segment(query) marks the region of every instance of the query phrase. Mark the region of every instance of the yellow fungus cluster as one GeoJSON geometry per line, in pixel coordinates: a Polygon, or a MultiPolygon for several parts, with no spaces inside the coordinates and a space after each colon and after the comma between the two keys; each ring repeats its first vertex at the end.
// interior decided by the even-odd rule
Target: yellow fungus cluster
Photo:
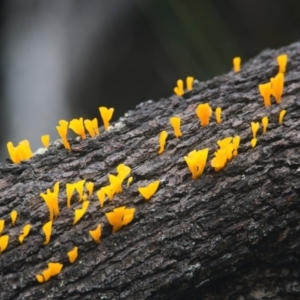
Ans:
{"type": "Polygon", "coordinates": [[[59,197],[59,182],[56,182],[53,188],[53,192],[52,193],[48,188],[46,193],[41,193],[40,195],[44,200],[49,210],[50,217],[50,221],[54,221],[54,219],[58,217],[60,211],[59,210],[58,195],[59,197]]]}
{"type": "Polygon", "coordinates": [[[233,64],[234,72],[240,72],[241,68],[241,57],[234,57],[233,60],[233,64]]]}
{"type": "Polygon", "coordinates": [[[185,160],[192,174],[192,179],[196,179],[202,175],[207,161],[208,154],[209,148],[206,148],[198,151],[196,150],[191,151],[187,156],[184,156],[184,160],[185,160]]]}
{"type": "Polygon", "coordinates": [[[24,140],[20,142],[19,143],[16,147],[14,147],[12,142],[8,142],[7,145],[7,149],[11,160],[16,164],[20,163],[21,161],[30,159],[33,155],[32,151],[31,150],[30,145],[28,140],[24,140]]]}
{"type": "Polygon", "coordinates": [[[94,183],[92,182],[87,182],[84,180],[80,180],[74,183],[67,183],[66,186],[67,204],[67,208],[70,208],[71,206],[71,199],[73,195],[75,190],[77,191],[78,195],[78,201],[80,202],[85,200],[92,195],[94,187],[94,183]],[[88,194],[87,196],[84,192],[84,186],[88,192],[88,194]]]}
{"type": "Polygon", "coordinates": [[[209,124],[209,120],[212,114],[212,110],[209,104],[207,103],[203,103],[205,104],[200,104],[197,106],[196,113],[201,123],[201,126],[204,127],[208,125],[209,124]]]}
{"type": "Polygon", "coordinates": [[[78,118],[80,119],[72,119],[69,124],[69,128],[72,130],[83,139],[87,138],[86,137],[84,125],[83,118],[78,118]]]}
{"type": "Polygon", "coordinates": [[[51,262],[49,263],[48,264],[48,268],[44,270],[41,274],[36,275],[36,278],[39,283],[45,282],[49,280],[52,277],[58,275],[61,271],[63,267],[63,264],[56,262],[57,263],[51,262]]]}
{"type": "Polygon", "coordinates": [[[100,132],[98,126],[98,122],[97,118],[92,119],[94,120],[90,120],[88,119],[84,120],[85,127],[88,132],[89,133],[91,137],[95,137],[95,136],[100,134],[100,132]]]}
{"type": "MultiPolygon", "coordinates": [[[[178,81],[177,79],[177,85],[174,89],[175,94],[178,96],[182,96],[184,93],[184,87],[183,80],[179,79],[178,81]]],[[[187,91],[189,91],[193,89],[193,87],[194,77],[190,77],[190,76],[186,78],[187,91]]]]}
{"type": "Polygon", "coordinates": [[[159,186],[160,182],[161,181],[157,180],[144,187],[139,187],[138,190],[141,195],[142,195],[145,200],[149,200],[156,192],[159,186]]]}
{"type": "Polygon", "coordinates": [[[124,226],[132,222],[134,216],[135,210],[135,208],[126,208],[126,206],[122,206],[122,207],[115,208],[112,212],[109,212],[105,214],[109,223],[113,226],[113,233],[117,232],[119,230],[124,226]]]}

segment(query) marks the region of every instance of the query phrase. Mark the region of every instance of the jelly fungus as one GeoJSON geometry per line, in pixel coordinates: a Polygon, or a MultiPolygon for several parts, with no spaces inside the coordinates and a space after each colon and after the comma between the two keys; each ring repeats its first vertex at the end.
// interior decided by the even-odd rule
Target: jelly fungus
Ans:
{"type": "Polygon", "coordinates": [[[18,214],[16,210],[12,210],[14,211],[11,211],[10,215],[12,224],[14,226],[16,222],[17,216],[18,214]]]}
{"type": "Polygon", "coordinates": [[[119,164],[116,169],[117,169],[118,176],[125,179],[131,172],[131,168],[127,166],[124,164],[119,164]]]}
{"type": "Polygon", "coordinates": [[[217,107],[215,112],[216,116],[216,121],[219,125],[221,122],[221,115],[222,111],[221,107],[217,107]]]}
{"type": "Polygon", "coordinates": [[[1,255],[6,248],[7,248],[9,241],[9,235],[4,235],[0,237],[0,253],[1,255]]]}
{"type": "Polygon", "coordinates": [[[157,180],[144,187],[139,187],[138,189],[139,193],[143,196],[145,200],[149,200],[156,192],[161,181],[157,180]]]}
{"type": "Polygon", "coordinates": [[[253,138],[251,141],[251,147],[254,148],[256,146],[257,142],[257,138],[253,138]]]}
{"type": "Polygon", "coordinates": [[[192,179],[194,179],[194,180],[201,176],[204,170],[206,163],[208,155],[209,148],[204,148],[206,149],[198,150],[194,150],[190,152],[189,152],[187,156],[184,156],[184,160],[185,160],[192,174],[192,179]]]}
{"type": "Polygon", "coordinates": [[[59,193],[59,182],[56,182],[53,188],[53,192],[50,191],[50,189],[47,189],[47,193],[40,193],[40,195],[44,200],[49,210],[50,220],[50,221],[54,221],[55,218],[57,218],[60,212],[59,209],[58,197],[59,193]]]}
{"type": "Polygon", "coordinates": [[[85,180],[81,180],[77,181],[75,184],[74,182],[75,188],[77,191],[79,195],[79,202],[83,200],[83,197],[84,193],[83,194],[84,188],[85,180]]]}
{"type": "Polygon", "coordinates": [[[84,124],[86,129],[89,133],[91,137],[93,137],[100,134],[98,126],[98,122],[97,118],[92,119],[94,120],[87,120],[89,119],[84,120],[84,124]]]}
{"type": "Polygon", "coordinates": [[[92,196],[94,188],[94,183],[92,182],[86,182],[85,186],[86,186],[87,191],[88,189],[88,195],[91,196],[92,196]]]}
{"type": "Polygon", "coordinates": [[[264,104],[267,108],[268,107],[271,105],[271,95],[272,91],[271,86],[271,82],[267,82],[269,83],[261,84],[259,86],[259,91],[264,100],[264,104]]]}
{"type": "Polygon", "coordinates": [[[253,138],[256,138],[257,132],[259,128],[259,122],[251,122],[251,128],[253,136],[253,138]]]}
{"type": "Polygon", "coordinates": [[[75,247],[67,253],[69,260],[70,263],[74,263],[76,260],[78,256],[78,247],[75,247]]]}
{"type": "Polygon", "coordinates": [[[127,181],[127,189],[133,180],[133,178],[134,177],[130,176],[127,181]]]}
{"type": "Polygon", "coordinates": [[[240,72],[241,68],[241,57],[234,57],[233,60],[233,64],[234,72],[240,72]]]}
{"type": "Polygon", "coordinates": [[[284,116],[285,116],[286,112],[286,110],[281,110],[279,116],[279,124],[282,124],[284,116]]]}
{"type": "Polygon", "coordinates": [[[31,228],[31,225],[30,224],[26,224],[23,228],[22,231],[19,236],[18,239],[20,243],[21,244],[22,244],[25,238],[26,237],[27,237],[30,232],[31,228]]]}
{"type": "Polygon", "coordinates": [[[20,142],[19,143],[16,147],[14,147],[12,142],[8,142],[7,145],[8,152],[11,160],[16,164],[20,163],[21,161],[30,159],[33,155],[33,154],[31,150],[30,145],[28,140],[24,140],[20,142]]]}
{"type": "Polygon", "coordinates": [[[41,137],[41,141],[44,147],[47,148],[49,147],[50,141],[50,135],[42,135],[41,137]]]}
{"type": "Polygon", "coordinates": [[[44,278],[43,275],[39,274],[37,274],[36,277],[37,281],[40,283],[44,282],[44,278]]]}
{"type": "Polygon", "coordinates": [[[1,234],[4,228],[5,222],[4,218],[3,220],[2,218],[0,221],[0,234],[1,234]]]}
{"type": "Polygon", "coordinates": [[[102,188],[96,192],[97,197],[99,201],[101,209],[103,207],[105,200],[105,190],[102,188]]]}
{"type": "Polygon", "coordinates": [[[80,209],[76,209],[74,213],[74,218],[73,225],[77,224],[79,220],[83,217],[86,211],[87,210],[89,205],[89,201],[84,201],[82,205],[82,208],[80,209]]]}
{"type": "Polygon", "coordinates": [[[271,78],[272,95],[273,95],[277,104],[280,104],[283,92],[284,86],[284,75],[283,73],[279,73],[273,78],[271,78]]]}
{"type": "Polygon", "coordinates": [[[189,91],[193,89],[193,87],[194,77],[188,76],[186,79],[187,90],[189,91]]]}
{"type": "Polygon", "coordinates": [[[114,196],[116,192],[116,187],[111,185],[110,185],[103,187],[103,189],[106,196],[107,194],[108,199],[111,201],[112,201],[114,196]]]}
{"type": "Polygon", "coordinates": [[[80,139],[85,139],[86,137],[84,125],[83,120],[83,118],[78,118],[80,119],[72,119],[69,124],[69,128],[75,132],[75,134],[79,135],[82,138],[80,139]]]}
{"type": "Polygon", "coordinates": [[[178,80],[177,81],[177,85],[174,89],[175,94],[180,97],[181,96],[184,94],[183,82],[184,81],[180,79],[178,80]]]}
{"type": "Polygon", "coordinates": [[[42,272],[41,274],[37,274],[36,277],[37,281],[40,283],[48,281],[51,277],[58,275],[61,271],[63,267],[63,264],[59,263],[55,263],[52,262],[48,263],[48,268],[43,271],[42,272]]]}
{"type": "Polygon", "coordinates": [[[92,238],[93,239],[95,243],[99,244],[100,242],[101,232],[102,234],[101,228],[101,224],[98,224],[95,230],[90,230],[89,233],[92,238]]]}
{"type": "Polygon", "coordinates": [[[108,176],[110,184],[111,189],[115,190],[114,191],[114,193],[121,193],[122,191],[122,184],[124,179],[118,176],[112,175],[113,174],[108,174],[108,176]]]}
{"type": "Polygon", "coordinates": [[[109,212],[105,214],[107,218],[109,223],[113,226],[113,233],[117,232],[119,230],[124,226],[132,222],[134,216],[135,210],[135,208],[126,208],[126,206],[122,206],[122,207],[115,208],[112,212],[109,212]]]}
{"type": "Polygon", "coordinates": [[[233,157],[237,156],[238,152],[237,150],[240,144],[240,136],[235,136],[232,141],[233,147],[233,151],[232,153],[233,157]]]}
{"type": "Polygon", "coordinates": [[[285,73],[286,69],[287,62],[288,60],[288,56],[286,54],[282,54],[278,56],[277,57],[277,61],[279,68],[279,73],[285,73]]]}
{"type": "Polygon", "coordinates": [[[70,151],[71,149],[71,148],[67,140],[68,124],[69,124],[68,122],[64,120],[60,120],[59,122],[59,126],[56,126],[57,131],[63,142],[64,147],[70,151]]]}
{"type": "Polygon", "coordinates": [[[166,131],[161,131],[160,135],[159,136],[159,143],[160,147],[158,151],[158,154],[160,154],[164,152],[165,144],[168,134],[166,131]]]}
{"type": "Polygon", "coordinates": [[[43,225],[42,229],[43,231],[45,236],[45,240],[43,244],[46,245],[50,242],[50,239],[52,231],[52,226],[53,222],[51,221],[49,221],[43,225]]]}
{"type": "Polygon", "coordinates": [[[63,264],[56,262],[57,263],[50,262],[49,264],[48,262],[48,267],[51,271],[51,277],[54,276],[58,275],[61,271],[63,267],[63,264]]]}
{"type": "Polygon", "coordinates": [[[71,199],[73,194],[76,187],[74,183],[67,183],[66,186],[67,203],[67,208],[70,208],[71,206],[71,199]]]}
{"type": "Polygon", "coordinates": [[[107,131],[109,127],[109,123],[112,117],[114,110],[114,108],[109,108],[109,109],[106,107],[99,107],[99,111],[104,124],[105,131],[106,129],[107,131]]]}
{"type": "Polygon", "coordinates": [[[170,122],[172,126],[174,131],[174,135],[178,138],[178,137],[182,136],[182,134],[180,128],[181,118],[179,117],[171,117],[170,120],[170,122]]]}
{"type": "Polygon", "coordinates": [[[262,118],[263,132],[263,134],[265,134],[267,130],[268,124],[268,117],[266,116],[262,118]]]}
{"type": "Polygon", "coordinates": [[[203,103],[205,104],[200,104],[197,106],[196,113],[201,123],[201,126],[204,127],[208,125],[209,124],[209,120],[212,114],[212,110],[209,104],[207,103],[203,103]]]}

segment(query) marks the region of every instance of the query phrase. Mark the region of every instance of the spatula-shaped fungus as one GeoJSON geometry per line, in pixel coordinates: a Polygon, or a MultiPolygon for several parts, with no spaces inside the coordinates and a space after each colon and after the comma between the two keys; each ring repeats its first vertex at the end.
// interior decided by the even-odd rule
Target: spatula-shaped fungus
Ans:
{"type": "Polygon", "coordinates": [[[288,56],[286,54],[282,54],[278,56],[277,57],[277,61],[279,68],[279,73],[285,73],[286,69],[287,62],[288,60],[288,56]]]}
{"type": "Polygon", "coordinates": [[[218,171],[224,168],[228,159],[227,156],[228,151],[225,149],[219,149],[214,153],[215,157],[211,160],[211,165],[214,169],[215,167],[215,171],[218,171]]]}
{"type": "Polygon", "coordinates": [[[168,134],[166,131],[161,131],[160,135],[159,136],[159,143],[160,147],[158,151],[158,154],[160,154],[164,152],[165,144],[168,134]]]}
{"type": "Polygon", "coordinates": [[[221,123],[221,115],[222,111],[221,107],[217,107],[215,112],[216,116],[216,123],[219,124],[221,123]]]}
{"type": "Polygon", "coordinates": [[[40,195],[44,200],[49,210],[50,217],[50,221],[54,221],[54,218],[57,218],[59,214],[59,205],[58,201],[59,191],[59,182],[56,182],[53,188],[53,192],[51,192],[48,188],[47,193],[41,193],[40,195]]]}
{"type": "Polygon", "coordinates": [[[69,124],[69,128],[75,132],[75,133],[81,137],[81,139],[85,139],[86,137],[84,125],[83,120],[83,118],[78,118],[80,119],[72,119],[69,124]]]}
{"type": "Polygon", "coordinates": [[[286,112],[286,110],[281,110],[279,116],[279,124],[282,124],[284,116],[285,116],[286,112]]]}
{"type": "Polygon", "coordinates": [[[122,178],[126,179],[125,178],[131,173],[131,168],[127,166],[124,164],[119,164],[116,169],[119,177],[122,178]]]}
{"type": "Polygon", "coordinates": [[[251,122],[251,128],[253,136],[253,138],[256,138],[256,135],[259,128],[259,122],[251,122]]]}
{"type": "Polygon", "coordinates": [[[73,194],[76,187],[77,186],[73,183],[67,183],[66,186],[67,203],[67,208],[70,208],[71,206],[71,199],[73,194]]]}
{"type": "Polygon", "coordinates": [[[69,123],[65,120],[60,120],[59,122],[59,126],[56,126],[57,131],[63,142],[64,147],[70,151],[71,149],[71,148],[67,140],[68,125],[69,123]]]}
{"type": "Polygon", "coordinates": [[[240,72],[241,68],[241,57],[234,57],[233,60],[233,64],[234,72],[240,72]]]}
{"type": "Polygon", "coordinates": [[[101,209],[103,207],[105,200],[105,190],[102,188],[96,192],[97,197],[99,201],[101,209]]]}
{"type": "Polygon", "coordinates": [[[8,152],[10,157],[13,162],[13,163],[17,164],[24,160],[30,159],[33,155],[32,151],[31,150],[30,145],[28,140],[24,140],[20,142],[19,143],[16,147],[14,147],[12,142],[8,142],[7,145],[8,152]]]}
{"type": "Polygon", "coordinates": [[[189,152],[187,156],[184,156],[184,160],[185,160],[192,174],[192,179],[196,179],[201,176],[204,170],[206,163],[208,155],[209,148],[204,148],[206,149],[198,150],[199,151],[195,150],[189,152]]]}
{"type": "Polygon", "coordinates": [[[69,260],[70,263],[74,263],[76,260],[78,256],[78,247],[75,246],[74,248],[67,253],[69,260]]]}
{"type": "Polygon", "coordinates": [[[18,214],[16,210],[12,210],[10,214],[12,225],[14,226],[16,222],[17,216],[18,214]]]}
{"type": "Polygon", "coordinates": [[[132,222],[134,216],[135,210],[135,208],[126,208],[126,206],[122,206],[122,207],[115,208],[112,212],[109,212],[105,214],[107,218],[109,223],[113,226],[113,233],[117,232],[119,230],[124,226],[132,222]]]}
{"type": "Polygon", "coordinates": [[[174,131],[174,135],[178,138],[178,137],[182,136],[182,134],[180,128],[181,118],[179,117],[171,117],[170,120],[170,122],[172,126],[174,131]]]}
{"type": "Polygon", "coordinates": [[[259,85],[259,91],[264,100],[264,103],[266,107],[269,107],[271,104],[271,95],[272,91],[271,86],[271,82],[267,82],[267,83],[259,85]]]}
{"type": "Polygon", "coordinates": [[[265,134],[267,130],[268,124],[268,117],[266,116],[262,118],[263,132],[263,134],[265,134]]]}
{"type": "Polygon", "coordinates": [[[194,77],[188,76],[186,79],[187,90],[189,91],[193,89],[193,87],[194,77]]]}
{"type": "Polygon", "coordinates": [[[180,97],[181,96],[184,94],[183,82],[184,81],[180,79],[178,80],[177,81],[177,85],[174,89],[175,94],[180,97]]]}
{"type": "Polygon", "coordinates": [[[233,154],[232,152],[233,157],[237,156],[238,152],[237,150],[240,144],[240,136],[235,136],[232,141],[233,145],[233,154]]]}
{"type": "Polygon", "coordinates": [[[91,137],[94,137],[95,135],[99,135],[100,133],[98,126],[98,122],[97,118],[92,119],[94,120],[90,120],[88,119],[84,120],[85,127],[86,129],[89,133],[91,137]]]}
{"type": "Polygon", "coordinates": [[[50,239],[52,231],[52,226],[53,222],[51,221],[49,221],[43,225],[42,229],[43,231],[45,236],[45,240],[43,244],[46,245],[50,242],[50,239]]]}
{"type": "Polygon", "coordinates": [[[82,208],[80,209],[76,209],[74,213],[74,218],[73,225],[77,224],[79,220],[83,217],[86,211],[87,210],[89,205],[89,201],[84,201],[82,205],[82,208]]]}
{"type": "Polygon", "coordinates": [[[138,189],[139,193],[143,196],[145,200],[149,200],[156,192],[159,186],[160,182],[161,181],[157,180],[144,187],[139,187],[138,189]]]}
{"type": "Polygon", "coordinates": [[[127,188],[128,188],[130,184],[133,180],[133,178],[134,177],[130,176],[127,181],[127,188]]]}
{"type": "Polygon", "coordinates": [[[283,73],[279,73],[273,78],[271,78],[272,95],[273,95],[277,104],[280,104],[283,92],[284,86],[284,75],[283,73]]]}
{"type": "Polygon", "coordinates": [[[209,120],[212,114],[212,110],[209,104],[207,103],[203,103],[205,104],[200,104],[197,106],[196,113],[201,123],[201,126],[204,127],[208,125],[209,124],[209,120]]]}
{"type": "Polygon", "coordinates": [[[80,180],[75,183],[75,188],[77,191],[79,195],[79,201],[82,201],[83,199],[84,192],[84,188],[85,180],[80,180]]]}
{"type": "Polygon", "coordinates": [[[48,267],[51,271],[51,277],[58,275],[61,271],[63,267],[63,264],[57,262],[53,263],[55,262],[50,262],[49,264],[48,262],[48,267]]]}
{"type": "Polygon", "coordinates": [[[27,237],[31,229],[31,225],[30,224],[26,224],[23,228],[22,231],[19,236],[18,239],[20,243],[21,244],[22,244],[25,238],[26,237],[27,237]]]}
{"type": "Polygon", "coordinates": [[[102,233],[101,228],[101,224],[98,224],[96,228],[97,229],[91,230],[89,232],[90,236],[91,236],[95,243],[99,244],[100,242],[100,238],[102,233]]]}
{"type": "Polygon", "coordinates": [[[4,228],[5,222],[4,218],[3,220],[2,218],[0,221],[0,236],[4,228]]]}
{"type": "Polygon", "coordinates": [[[105,131],[106,129],[107,131],[109,127],[109,123],[112,117],[114,110],[114,108],[109,108],[109,109],[106,107],[99,107],[99,111],[104,124],[105,131]]]}
{"type": "Polygon", "coordinates": [[[251,143],[251,147],[254,148],[256,146],[257,142],[257,138],[253,138],[250,143],[251,143]]]}
{"type": "Polygon", "coordinates": [[[94,183],[92,182],[86,182],[85,186],[86,186],[87,191],[88,189],[88,195],[91,196],[92,196],[94,188],[94,183]]]}
{"type": "Polygon", "coordinates": [[[9,241],[9,235],[4,235],[0,237],[0,254],[2,254],[4,252],[8,245],[9,241]]]}
{"type": "Polygon", "coordinates": [[[47,148],[48,148],[50,141],[50,135],[42,135],[41,137],[41,141],[44,147],[47,148]]]}
{"type": "Polygon", "coordinates": [[[115,193],[121,193],[122,191],[122,183],[124,179],[118,176],[112,175],[113,174],[108,174],[108,176],[111,188],[113,189],[115,193]]]}
{"type": "Polygon", "coordinates": [[[51,270],[48,268],[46,269],[43,271],[42,270],[43,281],[45,281],[45,282],[49,280],[51,277],[51,270]]]}

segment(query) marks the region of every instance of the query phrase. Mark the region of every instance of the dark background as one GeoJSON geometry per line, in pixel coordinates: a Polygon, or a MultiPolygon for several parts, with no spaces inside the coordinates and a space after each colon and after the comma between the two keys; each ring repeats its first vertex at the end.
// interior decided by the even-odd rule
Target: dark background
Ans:
{"type": "Polygon", "coordinates": [[[149,99],[158,100],[171,95],[177,79],[192,75],[199,80],[204,80],[231,70],[233,56],[242,56],[242,63],[266,48],[278,48],[298,40],[300,32],[300,0],[294,0],[152,0],[27,0],[7,0],[1,2],[0,44],[1,48],[0,125],[1,158],[3,162],[6,156],[6,143],[11,140],[15,143],[28,138],[34,151],[40,146],[40,135],[50,133],[52,141],[58,138],[55,127],[59,119],[88,118],[99,117],[98,106],[115,107],[115,120],[139,103],[149,99]]]}

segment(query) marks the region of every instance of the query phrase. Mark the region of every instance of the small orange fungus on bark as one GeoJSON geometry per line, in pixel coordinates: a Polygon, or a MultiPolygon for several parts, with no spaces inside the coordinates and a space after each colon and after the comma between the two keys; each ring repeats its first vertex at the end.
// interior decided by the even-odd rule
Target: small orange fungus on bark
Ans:
{"type": "Polygon", "coordinates": [[[268,124],[268,117],[266,116],[262,118],[263,132],[263,134],[265,134],[267,130],[268,124]]]}
{"type": "Polygon", "coordinates": [[[59,126],[56,126],[57,131],[63,142],[64,147],[70,151],[71,149],[71,148],[67,140],[68,124],[70,123],[65,120],[60,120],[59,122],[59,126]]]}
{"type": "Polygon", "coordinates": [[[175,94],[180,97],[181,96],[184,94],[183,82],[184,81],[180,79],[178,80],[177,81],[177,85],[174,89],[175,94]]]}
{"type": "Polygon", "coordinates": [[[18,239],[20,243],[21,244],[22,244],[25,238],[26,237],[27,237],[31,229],[31,225],[30,224],[26,224],[23,228],[22,231],[19,236],[18,239]]]}
{"type": "Polygon", "coordinates": [[[133,178],[134,177],[130,176],[127,181],[127,189],[133,180],[133,178]]]}
{"type": "Polygon", "coordinates": [[[50,191],[50,189],[47,189],[47,193],[41,193],[40,195],[44,200],[49,210],[50,217],[50,221],[54,221],[54,218],[57,218],[60,212],[59,209],[58,197],[59,195],[59,182],[56,182],[53,188],[53,192],[50,191]]]}
{"type": "Polygon", "coordinates": [[[98,122],[97,118],[92,119],[94,120],[90,120],[88,119],[84,120],[85,127],[86,129],[89,133],[91,137],[93,137],[100,134],[100,132],[98,126],[98,122]]]}
{"type": "Polygon", "coordinates": [[[281,110],[279,116],[279,124],[282,124],[284,116],[285,116],[286,112],[286,110],[281,110]]]}
{"type": "Polygon", "coordinates": [[[254,148],[256,146],[257,142],[257,138],[253,138],[251,141],[251,147],[254,148]]]}
{"type": "Polygon", "coordinates": [[[2,218],[0,221],[0,234],[1,234],[4,228],[5,222],[4,218],[3,220],[2,218]]]}
{"type": "Polygon", "coordinates": [[[48,221],[50,222],[45,223],[42,228],[43,231],[45,236],[45,240],[43,244],[46,245],[50,242],[50,239],[52,231],[52,226],[53,222],[52,221],[48,221]]]}
{"type": "Polygon", "coordinates": [[[6,249],[8,245],[9,241],[9,235],[4,235],[0,237],[0,254],[2,254],[6,249]]]}
{"type": "Polygon", "coordinates": [[[193,87],[194,77],[189,76],[189,77],[186,78],[186,83],[188,92],[189,91],[193,89],[193,87]]]}
{"type": "Polygon", "coordinates": [[[20,142],[19,143],[16,147],[14,147],[12,142],[8,142],[7,145],[8,152],[10,157],[13,162],[13,163],[17,164],[24,160],[26,160],[30,159],[33,155],[32,150],[31,152],[30,144],[28,140],[24,140],[20,142]]]}
{"type": "Polygon", "coordinates": [[[90,230],[89,233],[91,237],[92,237],[95,242],[95,243],[99,244],[100,242],[100,238],[102,233],[101,228],[101,224],[98,224],[95,230],[90,230]]]}
{"type": "Polygon", "coordinates": [[[171,117],[170,120],[170,122],[172,126],[174,131],[174,135],[178,138],[178,137],[182,136],[182,134],[180,128],[181,118],[179,117],[171,117]]]}
{"type": "Polygon", "coordinates": [[[99,107],[99,111],[104,124],[105,131],[106,129],[107,131],[109,127],[109,123],[112,117],[114,110],[114,108],[109,108],[109,109],[106,107],[99,107]]]}
{"type": "Polygon", "coordinates": [[[253,136],[253,138],[256,138],[257,132],[259,128],[259,122],[251,122],[251,128],[253,136]]]}
{"type": "Polygon", "coordinates": [[[217,107],[215,112],[216,116],[216,121],[219,125],[221,122],[221,115],[222,111],[221,107],[217,107]]]}
{"type": "Polygon", "coordinates": [[[139,193],[143,196],[145,200],[149,200],[156,192],[159,186],[160,182],[161,181],[157,180],[144,187],[139,187],[138,189],[139,193]]]}
{"type": "Polygon", "coordinates": [[[74,182],[75,188],[77,191],[79,195],[79,202],[83,200],[84,193],[82,192],[84,192],[84,188],[85,180],[81,180],[77,181],[75,184],[74,182]]]}
{"type": "Polygon", "coordinates": [[[168,134],[166,131],[161,131],[160,135],[159,136],[159,143],[160,147],[158,151],[158,154],[160,154],[164,152],[165,145],[168,134]]]}
{"type": "Polygon", "coordinates": [[[103,207],[105,200],[105,192],[104,188],[100,188],[102,189],[98,190],[96,194],[98,198],[100,205],[101,209],[103,207]]]}
{"type": "Polygon", "coordinates": [[[16,222],[17,216],[18,214],[16,210],[12,210],[14,211],[11,211],[10,215],[12,224],[14,226],[16,222]]]}
{"type": "Polygon", "coordinates": [[[192,179],[196,179],[202,175],[205,167],[208,155],[209,148],[204,148],[206,149],[198,150],[194,150],[190,152],[189,152],[187,156],[184,156],[184,160],[185,160],[192,174],[192,179]]]}
{"type": "Polygon", "coordinates": [[[80,209],[76,209],[74,213],[74,218],[73,225],[77,224],[79,220],[83,217],[88,208],[89,204],[89,201],[84,201],[82,205],[82,208],[80,209]]]}
{"type": "Polygon", "coordinates": [[[67,203],[67,208],[70,208],[71,206],[71,199],[74,192],[75,188],[76,187],[74,183],[67,183],[66,186],[67,203]]]}
{"type": "Polygon", "coordinates": [[[87,191],[88,189],[88,195],[91,196],[92,196],[94,188],[94,183],[92,182],[86,182],[85,186],[86,186],[87,191]]]}
{"type": "Polygon", "coordinates": [[[48,147],[50,143],[50,135],[42,135],[41,137],[41,141],[44,147],[47,148],[48,148],[48,147]]]}
{"type": "Polygon", "coordinates": [[[233,60],[233,64],[234,72],[240,72],[241,68],[241,57],[234,57],[233,60]]]}
{"type": "Polygon", "coordinates": [[[285,73],[286,69],[286,65],[287,65],[288,58],[287,54],[282,54],[278,56],[277,57],[277,61],[279,68],[279,73],[285,73]]]}
{"type": "Polygon", "coordinates": [[[79,135],[82,138],[80,139],[85,139],[86,137],[84,125],[83,120],[83,118],[78,118],[80,119],[72,119],[69,124],[69,128],[75,132],[75,134],[79,135]]]}
{"type": "Polygon", "coordinates": [[[208,125],[209,124],[209,120],[212,114],[212,110],[209,104],[207,103],[203,103],[205,104],[200,104],[198,105],[196,110],[196,114],[198,117],[201,123],[201,126],[204,127],[208,125]]]}
{"type": "Polygon", "coordinates": [[[112,212],[109,212],[105,214],[107,218],[109,223],[113,226],[113,233],[117,232],[119,230],[124,226],[132,222],[134,216],[135,210],[135,208],[126,208],[126,206],[122,206],[122,207],[115,208],[112,212]]]}
{"type": "Polygon", "coordinates": [[[78,247],[75,247],[67,253],[69,260],[70,263],[74,263],[76,260],[78,256],[78,247]]]}
{"type": "Polygon", "coordinates": [[[240,144],[240,136],[235,136],[232,141],[233,145],[233,151],[232,153],[233,157],[237,156],[238,152],[237,150],[240,144]]]}
{"type": "Polygon", "coordinates": [[[272,91],[271,86],[271,82],[267,82],[267,83],[259,85],[259,91],[264,100],[264,104],[267,108],[268,107],[271,105],[271,95],[272,91]]]}
{"type": "Polygon", "coordinates": [[[274,97],[277,104],[280,104],[283,92],[284,86],[284,75],[283,73],[279,73],[273,78],[271,78],[271,82],[272,94],[274,97]]]}
{"type": "Polygon", "coordinates": [[[55,263],[52,262],[48,263],[48,268],[43,271],[42,272],[41,274],[37,274],[36,277],[37,281],[40,283],[48,281],[51,277],[58,275],[61,271],[63,267],[63,264],[57,262],[55,263]]]}

